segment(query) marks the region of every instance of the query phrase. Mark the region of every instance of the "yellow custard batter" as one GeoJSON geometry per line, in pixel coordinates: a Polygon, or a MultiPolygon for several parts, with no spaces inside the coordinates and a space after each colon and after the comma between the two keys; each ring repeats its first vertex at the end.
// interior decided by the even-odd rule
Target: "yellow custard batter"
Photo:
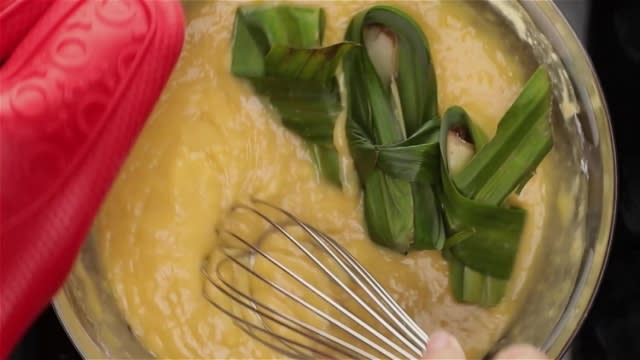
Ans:
{"type": "MultiPolygon", "coordinates": [[[[275,113],[255,95],[248,84],[233,77],[229,71],[231,36],[235,10],[240,2],[187,1],[185,5],[188,20],[186,40],[182,56],[154,112],[122,170],[95,224],[101,267],[120,308],[135,335],[152,354],[162,358],[273,358],[279,355],[247,336],[203,297],[204,279],[200,271],[203,260],[216,251],[219,240],[215,230],[235,221],[228,211],[233,205],[257,197],[283,207],[339,240],[372,272],[426,332],[442,327],[459,337],[467,354],[474,358],[482,355],[496,340],[514,312],[544,224],[544,163],[516,201],[529,212],[513,278],[501,305],[488,309],[457,303],[449,293],[447,265],[438,252],[420,251],[404,256],[374,245],[366,236],[359,193],[351,186],[342,191],[320,180],[302,141],[279,125],[275,113]]],[[[494,134],[497,122],[521,90],[531,71],[515,40],[495,19],[469,4],[455,1],[391,2],[412,15],[423,28],[429,40],[436,71],[441,112],[451,105],[461,105],[488,134],[494,134]]],[[[327,16],[325,43],[340,41],[353,14],[373,3],[329,1],[303,3],[323,6],[327,16]]],[[[346,147],[343,131],[336,131],[336,143],[343,152],[346,147]]]]}

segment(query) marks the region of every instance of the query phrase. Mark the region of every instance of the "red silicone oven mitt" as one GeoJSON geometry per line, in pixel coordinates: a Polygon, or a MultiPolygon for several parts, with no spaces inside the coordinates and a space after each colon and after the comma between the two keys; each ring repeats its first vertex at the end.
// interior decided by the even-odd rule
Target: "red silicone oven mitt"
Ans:
{"type": "Polygon", "coordinates": [[[3,63],[0,69],[0,358],[6,358],[12,348],[62,284],[71,268],[100,204],[161,92],[180,53],[184,34],[182,9],[178,0],[0,0],[0,57],[3,63]]]}

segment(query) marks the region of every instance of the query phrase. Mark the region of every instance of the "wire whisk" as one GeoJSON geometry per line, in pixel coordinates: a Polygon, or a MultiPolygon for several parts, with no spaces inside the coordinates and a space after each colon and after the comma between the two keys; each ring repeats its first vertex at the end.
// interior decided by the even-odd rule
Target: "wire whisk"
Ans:
{"type": "Polygon", "coordinates": [[[236,205],[231,212],[242,212],[245,217],[254,217],[251,224],[233,229],[220,230],[218,235],[223,244],[217,260],[210,258],[202,265],[202,272],[206,278],[204,294],[209,302],[234,320],[235,324],[251,336],[286,356],[294,358],[362,358],[369,359],[390,358],[419,359],[427,348],[428,336],[410,317],[368,271],[338,242],[285,210],[262,201],[254,200],[252,205],[236,205]],[[245,235],[255,228],[256,216],[264,226],[258,236],[245,235]]]}

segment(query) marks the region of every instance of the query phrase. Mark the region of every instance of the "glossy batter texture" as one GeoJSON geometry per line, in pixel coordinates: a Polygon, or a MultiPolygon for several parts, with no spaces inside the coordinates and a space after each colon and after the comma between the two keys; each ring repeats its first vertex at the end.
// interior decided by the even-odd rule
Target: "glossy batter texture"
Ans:
{"type": "MultiPolygon", "coordinates": [[[[314,166],[301,141],[278,124],[277,117],[252,91],[247,84],[233,77],[229,72],[231,32],[235,10],[239,2],[197,2],[185,4],[188,19],[187,36],[182,57],[160,101],[125,165],[97,220],[96,231],[102,269],[123,314],[135,335],[152,354],[165,358],[264,358],[276,356],[271,350],[249,338],[203,298],[204,279],[199,268],[208,256],[216,257],[219,240],[215,230],[241,220],[228,212],[233,205],[257,197],[284,207],[339,240],[374,274],[418,323],[425,329],[445,328],[460,338],[467,353],[473,357],[481,355],[493,344],[515,310],[544,222],[544,164],[516,201],[529,212],[514,275],[503,303],[491,309],[459,304],[452,299],[448,286],[447,264],[437,252],[422,251],[403,256],[376,246],[366,237],[359,194],[352,186],[342,191],[318,179],[314,166]]],[[[518,94],[531,71],[514,40],[491,15],[465,3],[452,1],[393,3],[413,15],[429,39],[437,76],[441,113],[450,105],[462,105],[488,134],[493,134],[499,119],[518,94]]],[[[326,44],[340,40],[352,16],[372,3],[326,1],[309,3],[322,5],[327,13],[326,44]]],[[[343,132],[337,130],[336,143],[345,150],[343,132]]]]}

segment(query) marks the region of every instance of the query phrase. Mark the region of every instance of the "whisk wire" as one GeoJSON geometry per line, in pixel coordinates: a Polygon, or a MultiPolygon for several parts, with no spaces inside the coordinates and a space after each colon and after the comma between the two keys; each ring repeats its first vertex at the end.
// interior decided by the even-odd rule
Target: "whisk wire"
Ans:
{"type": "Polygon", "coordinates": [[[381,315],[373,309],[361,299],[349,288],[333,274],[328,274],[350,295],[371,315],[383,324],[387,330],[391,332],[407,345],[415,354],[419,355],[423,352],[418,348],[425,344],[414,338],[412,332],[408,332],[409,338],[402,337],[399,331],[402,331],[402,324],[389,312],[389,304],[384,304],[377,298],[371,292],[362,282],[360,278],[361,274],[356,275],[344,264],[342,258],[345,253],[335,246],[338,244],[332,244],[327,237],[320,234],[314,229],[308,227],[300,222],[299,225],[308,230],[323,248],[334,257],[334,259],[349,276],[367,295],[384,313],[387,319],[392,320],[392,325],[382,320],[381,315]],[[322,236],[323,241],[317,238],[322,236]],[[329,246],[324,241],[329,242],[329,246]],[[334,251],[338,251],[337,255],[334,251]]]}
{"type": "MultiPolygon", "coordinates": [[[[409,335],[416,345],[421,348],[418,353],[422,354],[425,349],[425,339],[428,339],[427,334],[419,327],[415,323],[400,307],[392,298],[388,292],[382,288],[376,280],[337,242],[319,231],[312,226],[302,222],[290,212],[260,200],[254,199],[255,202],[259,203],[278,211],[284,214],[306,231],[310,235],[323,247],[323,249],[331,254],[333,258],[349,276],[353,280],[366,292],[370,299],[383,309],[385,313],[400,329],[407,328],[410,330],[409,335]],[[383,299],[385,303],[384,307],[381,303],[367,288],[361,281],[360,276],[373,288],[374,292],[383,299]],[[344,258],[356,271],[358,275],[356,277],[342,261],[344,258]],[[395,317],[388,311],[389,307],[397,317],[395,317]],[[334,253],[332,249],[338,252],[339,256],[334,253]],[[327,248],[328,243],[331,249],[327,248]],[[402,319],[402,323],[397,319],[402,319]]],[[[322,267],[326,274],[339,281],[335,275],[326,271],[326,267],[322,267]]],[[[355,299],[360,300],[354,295],[340,282],[344,290],[349,292],[355,299]]],[[[297,241],[296,246],[301,247],[297,241]]]]}
{"type": "MultiPolygon", "coordinates": [[[[301,244],[295,239],[291,238],[290,234],[282,233],[287,237],[328,276],[355,300],[361,307],[382,324],[389,331],[398,338],[416,354],[419,355],[423,352],[418,348],[425,344],[419,340],[413,338],[413,334],[409,333],[409,339],[402,336],[399,332],[402,328],[399,321],[391,315],[387,306],[382,304],[350,269],[345,264],[342,259],[344,255],[344,251],[340,251],[338,243],[332,243],[326,236],[322,236],[316,229],[305,224],[300,221],[287,211],[276,208],[287,216],[302,228],[326,251],[331,255],[333,259],[349,277],[352,280],[356,282],[359,286],[378,307],[382,309],[386,316],[386,318],[391,320],[396,326],[394,326],[383,320],[382,316],[353,292],[347,285],[334,274],[301,244]],[[326,245],[328,241],[330,245],[326,245]],[[339,251],[337,255],[335,251],[339,251]]],[[[279,225],[275,225],[280,230],[282,229],[279,225]]]]}
{"type": "MultiPolygon", "coordinates": [[[[396,328],[385,321],[378,312],[373,309],[367,304],[348,287],[299,241],[290,234],[280,225],[276,223],[261,212],[253,208],[242,206],[249,211],[253,212],[271,225],[290,241],[330,278],[335,283],[351,296],[360,306],[378,321],[390,332],[404,343],[414,354],[419,355],[422,353],[416,346],[398,332],[396,328]]],[[[409,357],[411,355],[401,348],[396,346],[389,338],[380,333],[374,328],[367,324],[354,314],[317,289],[300,277],[287,271],[287,273],[293,277],[318,296],[329,303],[345,315],[368,331],[386,344],[394,348],[404,356],[409,357]]],[[[332,255],[332,259],[348,274],[351,279],[356,280],[358,285],[372,298],[370,291],[359,282],[354,275],[345,265],[341,260],[325,243],[325,237],[320,237],[316,230],[303,223],[285,210],[275,207],[273,207],[269,204],[264,204],[282,213],[291,219],[298,225],[326,251],[332,255]]],[[[379,307],[386,311],[385,307],[374,299],[379,307]]],[[[283,270],[285,270],[280,265],[276,265],[283,270]]]]}
{"type": "MultiPolygon", "coordinates": [[[[424,352],[428,338],[427,334],[407,315],[393,299],[389,293],[358,263],[352,255],[347,252],[334,240],[321,233],[317,232],[335,249],[344,257],[355,270],[361,278],[365,280],[369,286],[373,288],[374,292],[384,300],[385,304],[385,309],[391,309],[397,318],[385,311],[389,318],[397,324],[401,328],[405,328],[410,330],[409,334],[414,341],[421,349],[420,354],[424,352]],[[398,318],[402,320],[401,324],[398,318]]],[[[381,307],[379,299],[374,296],[368,291],[365,290],[371,299],[381,307]]],[[[354,277],[354,279],[362,288],[366,289],[366,286],[359,282],[360,278],[354,277]]]]}
{"type": "MultiPolygon", "coordinates": [[[[410,358],[411,355],[366,323],[354,314],[321,291],[297,274],[292,271],[275,258],[232,232],[227,232],[252,250],[259,254],[292,278],[333,307],[341,313],[365,329],[379,340],[394,348],[406,358],[410,358]]],[[[271,286],[280,293],[302,305],[313,313],[383,354],[387,357],[393,358],[394,354],[389,351],[370,339],[359,333],[353,331],[350,327],[319,309],[303,299],[287,290],[280,285],[270,281],[233,257],[228,258],[263,282],[271,286]]]]}
{"type": "Polygon", "coordinates": [[[227,315],[244,331],[258,340],[287,356],[299,358],[319,357],[332,358],[337,355],[349,358],[361,357],[369,359],[390,358],[418,359],[426,348],[428,336],[409,316],[367,270],[341,245],[334,239],[299,219],[289,212],[266,202],[254,198],[253,202],[277,211],[293,222],[285,228],[265,213],[247,205],[238,205],[231,210],[245,210],[258,216],[292,244],[326,276],[343,291],[377,324],[382,326],[390,335],[385,335],[359,316],[263,249],[260,242],[253,244],[235,232],[225,230],[220,232],[239,242],[247,250],[242,253],[251,263],[239,259],[239,252],[232,252],[232,248],[224,247],[224,258],[215,267],[215,277],[211,275],[209,264],[203,265],[202,270],[206,280],[236,305],[253,315],[256,323],[220,304],[205,292],[205,298],[218,309],[227,315]],[[251,290],[245,291],[241,290],[224,276],[222,267],[226,264],[232,264],[302,308],[349,336],[350,340],[333,334],[294,316],[289,315],[257,299],[251,290]],[[258,257],[263,259],[320,299],[347,319],[353,322],[357,327],[350,326],[264,275],[254,269],[255,261],[258,257]],[[312,240],[310,244],[323,252],[344,276],[339,276],[288,230],[291,225],[299,227],[312,240]],[[272,325],[276,325],[312,342],[308,344],[275,331],[272,325]],[[359,297],[354,290],[362,290],[367,297],[359,297]],[[281,342],[281,347],[264,337],[281,342]],[[345,280],[352,282],[355,288],[347,284],[345,280]]]}
{"type": "MultiPolygon", "coordinates": [[[[210,276],[207,271],[203,270],[204,276],[220,291],[230,298],[242,305],[249,308],[253,308],[261,316],[301,335],[306,335],[317,333],[322,334],[322,336],[331,340],[361,356],[370,356],[372,355],[362,351],[356,347],[328,333],[285,314],[276,312],[268,306],[257,300],[251,298],[235,288],[225,280],[221,280],[225,287],[219,285],[210,276]],[[307,331],[305,332],[291,325],[291,323],[307,331]]],[[[209,302],[226,314],[232,317],[236,321],[240,321],[242,325],[250,327],[261,332],[266,332],[268,331],[250,322],[219,305],[207,296],[205,296],[209,302]]],[[[270,331],[267,335],[278,338],[278,340],[290,343],[327,358],[331,356],[309,346],[277,334],[270,331]]],[[[314,338],[319,342],[329,348],[346,356],[353,355],[346,352],[321,338],[314,338]]]]}

